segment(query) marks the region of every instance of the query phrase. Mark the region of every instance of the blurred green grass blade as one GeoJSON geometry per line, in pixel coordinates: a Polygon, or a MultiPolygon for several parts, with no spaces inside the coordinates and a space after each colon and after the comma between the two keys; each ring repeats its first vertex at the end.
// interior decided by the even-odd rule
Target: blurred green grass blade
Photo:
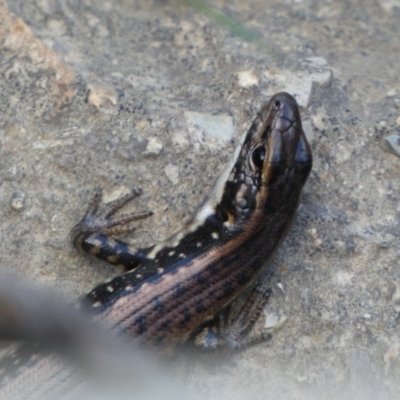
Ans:
{"type": "Polygon", "coordinates": [[[226,28],[234,35],[248,42],[254,43],[258,47],[277,58],[283,58],[283,54],[279,48],[273,43],[265,39],[261,33],[247,27],[235,19],[226,15],[221,11],[212,6],[205,1],[201,0],[182,0],[188,5],[201,12],[218,25],[226,28]]]}

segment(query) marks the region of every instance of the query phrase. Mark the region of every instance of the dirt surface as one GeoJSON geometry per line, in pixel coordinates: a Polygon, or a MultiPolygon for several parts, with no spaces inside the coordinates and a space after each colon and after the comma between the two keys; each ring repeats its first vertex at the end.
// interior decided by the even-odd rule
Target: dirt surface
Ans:
{"type": "Polygon", "coordinates": [[[161,240],[180,227],[209,189],[260,105],[274,93],[283,90],[295,95],[302,109],[303,123],[314,153],[314,167],[306,186],[295,226],[273,261],[276,266],[272,298],[265,310],[267,325],[273,328],[271,340],[232,356],[218,365],[200,357],[185,374],[188,385],[209,399],[338,399],[398,399],[400,366],[400,274],[399,269],[400,241],[400,158],[388,151],[384,137],[400,134],[400,1],[306,1],[215,1],[205,7],[199,2],[160,1],[15,0],[0,3],[0,267],[71,300],[114,274],[112,268],[77,253],[70,244],[69,231],[81,217],[97,186],[104,186],[106,202],[136,186],[144,189],[143,195],[126,209],[151,209],[156,216],[141,223],[129,240],[141,247],[161,240]]]}

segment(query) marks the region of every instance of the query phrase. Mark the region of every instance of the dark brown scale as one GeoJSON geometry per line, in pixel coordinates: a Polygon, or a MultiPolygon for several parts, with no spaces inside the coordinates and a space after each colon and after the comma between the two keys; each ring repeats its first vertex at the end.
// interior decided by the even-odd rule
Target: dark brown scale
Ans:
{"type": "MultiPolygon", "coordinates": [[[[262,107],[246,135],[240,154],[232,168],[233,178],[224,184],[221,199],[209,205],[215,211],[199,222],[195,216],[186,228],[186,234],[179,240],[167,241],[164,248],[154,247],[135,252],[122,242],[118,242],[119,250],[126,248],[126,254],[119,254],[119,260],[125,260],[129,268],[136,264],[137,268],[95,288],[86,298],[87,304],[95,306],[96,319],[103,321],[114,329],[130,334],[156,346],[170,347],[185,340],[205,322],[212,318],[254,282],[266,265],[269,258],[282,241],[293,222],[302,190],[312,166],[312,155],[301,125],[300,115],[295,100],[288,93],[277,93],[262,107]],[[106,286],[112,286],[112,293],[106,286]]],[[[86,242],[96,243],[96,236],[102,235],[101,229],[89,230],[84,219],[79,226],[84,227],[76,233],[79,240],[74,240],[82,249],[86,249],[86,242]]],[[[106,252],[100,250],[96,255],[101,258],[104,253],[109,257],[113,254],[108,247],[106,252]]]]}

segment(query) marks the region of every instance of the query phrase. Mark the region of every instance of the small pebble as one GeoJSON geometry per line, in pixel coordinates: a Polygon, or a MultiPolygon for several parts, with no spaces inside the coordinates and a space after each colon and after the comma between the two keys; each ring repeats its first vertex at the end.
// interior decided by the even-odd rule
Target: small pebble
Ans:
{"type": "Polygon", "coordinates": [[[148,154],[150,154],[159,155],[163,148],[163,145],[154,137],[150,137],[145,151],[147,155],[148,154]]]}
{"type": "Polygon", "coordinates": [[[23,193],[18,192],[14,192],[11,197],[10,201],[10,205],[12,209],[16,211],[20,211],[24,208],[25,202],[25,194],[23,193]]]}
{"type": "Polygon", "coordinates": [[[326,59],[323,57],[309,57],[304,60],[307,65],[315,68],[319,68],[328,67],[328,63],[326,59]]]}
{"type": "Polygon", "coordinates": [[[170,181],[174,184],[178,184],[179,182],[179,167],[175,165],[171,164],[168,164],[164,169],[164,171],[170,181]]]}
{"type": "Polygon", "coordinates": [[[240,87],[247,88],[254,86],[258,86],[259,82],[257,75],[252,71],[242,71],[237,74],[238,79],[238,83],[240,87]]]}
{"type": "Polygon", "coordinates": [[[318,235],[317,234],[317,230],[314,228],[310,228],[312,229],[307,230],[307,232],[306,232],[311,238],[316,239],[318,235]]]}
{"type": "Polygon", "coordinates": [[[385,141],[389,151],[393,154],[399,157],[400,157],[400,136],[398,135],[393,135],[385,137],[385,141]]]}
{"type": "Polygon", "coordinates": [[[110,106],[108,105],[116,106],[118,102],[118,95],[116,91],[111,87],[103,85],[92,84],[88,86],[90,91],[88,99],[89,103],[94,105],[97,109],[101,109],[105,106],[110,106]]]}
{"type": "Polygon", "coordinates": [[[232,139],[235,131],[234,124],[232,116],[226,115],[214,115],[203,113],[187,111],[185,113],[185,117],[188,123],[191,125],[198,127],[206,133],[206,134],[223,141],[228,141],[232,139]]]}

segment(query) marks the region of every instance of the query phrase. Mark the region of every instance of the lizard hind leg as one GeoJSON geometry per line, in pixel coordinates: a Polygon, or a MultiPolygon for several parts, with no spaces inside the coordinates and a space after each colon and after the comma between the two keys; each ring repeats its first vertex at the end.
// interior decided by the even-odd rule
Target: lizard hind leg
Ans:
{"type": "Polygon", "coordinates": [[[254,286],[243,305],[237,313],[233,313],[232,304],[227,307],[213,320],[198,333],[194,338],[194,344],[199,347],[205,350],[213,350],[225,347],[232,349],[242,349],[264,341],[270,339],[271,333],[263,332],[255,335],[251,335],[251,331],[262,313],[264,308],[268,301],[271,294],[271,288],[265,288],[260,279],[254,286]]]}

